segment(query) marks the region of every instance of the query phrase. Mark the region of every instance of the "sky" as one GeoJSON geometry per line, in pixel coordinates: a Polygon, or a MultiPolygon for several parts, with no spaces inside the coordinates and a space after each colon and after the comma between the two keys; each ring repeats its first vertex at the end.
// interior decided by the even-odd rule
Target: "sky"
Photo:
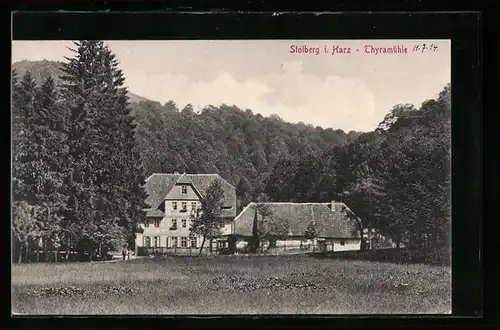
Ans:
{"type": "MultiPolygon", "coordinates": [[[[325,128],[341,129],[345,131],[369,131],[376,128],[393,106],[400,103],[409,103],[419,107],[423,101],[435,97],[451,79],[450,40],[257,40],[175,41],[171,40],[143,41],[105,41],[118,59],[125,78],[125,83],[132,93],[163,103],[172,100],[181,108],[190,102],[197,111],[208,105],[218,106],[223,103],[240,107],[266,116],[277,114],[284,120],[295,123],[302,122],[325,128]],[[397,46],[406,47],[407,54],[384,54],[366,53],[365,46],[371,46],[376,48],[397,46]],[[319,53],[311,52],[291,52],[296,48],[318,48],[319,53]],[[350,53],[333,52],[335,46],[342,48],[350,48],[350,53]],[[420,45],[420,51],[414,51],[414,47],[420,45]],[[428,49],[432,45],[438,48],[428,49]]],[[[64,61],[64,56],[73,56],[67,47],[72,47],[72,41],[12,41],[12,61],[31,60],[49,60],[64,61]]]]}

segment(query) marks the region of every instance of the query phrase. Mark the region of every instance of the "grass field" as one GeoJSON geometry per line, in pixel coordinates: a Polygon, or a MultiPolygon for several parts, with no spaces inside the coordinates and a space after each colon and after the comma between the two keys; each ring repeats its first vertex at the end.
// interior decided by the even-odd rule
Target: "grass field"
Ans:
{"type": "Polygon", "coordinates": [[[170,258],[166,260],[136,260],[107,263],[35,264],[14,265],[12,271],[12,311],[17,314],[229,314],[401,314],[425,313],[430,314],[446,314],[451,312],[451,272],[449,268],[425,265],[407,265],[361,261],[318,259],[303,256],[287,257],[247,257],[219,256],[202,258],[170,258]]]}

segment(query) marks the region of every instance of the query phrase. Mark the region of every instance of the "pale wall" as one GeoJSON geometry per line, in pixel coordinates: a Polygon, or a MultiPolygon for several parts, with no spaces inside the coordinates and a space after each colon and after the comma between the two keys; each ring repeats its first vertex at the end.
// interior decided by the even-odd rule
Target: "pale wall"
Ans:
{"type": "Polygon", "coordinates": [[[185,194],[182,193],[182,184],[177,184],[171,189],[165,198],[165,199],[170,200],[194,200],[198,201],[199,200],[199,196],[195,191],[192,186],[187,184],[185,185],[187,189],[185,190],[187,190],[185,194]]]}
{"type": "MultiPolygon", "coordinates": [[[[333,243],[333,247],[334,251],[358,251],[361,247],[361,243],[360,239],[327,239],[327,250],[331,251],[333,243]],[[342,241],[345,243],[342,246],[342,241]]],[[[287,248],[299,248],[302,242],[302,246],[310,245],[314,245],[318,246],[318,240],[306,240],[302,241],[297,239],[291,239],[284,241],[279,239],[276,243],[276,247],[283,247],[286,245],[287,248]]],[[[248,245],[248,242],[241,240],[239,240],[236,244],[237,249],[242,249],[248,245]]]]}
{"type": "MultiPolygon", "coordinates": [[[[143,246],[143,237],[147,236],[151,237],[151,244],[154,244],[154,236],[160,236],[160,247],[167,247],[167,240],[172,237],[178,237],[179,247],[181,237],[189,237],[190,232],[189,229],[191,225],[191,220],[189,216],[165,216],[160,222],[159,227],[154,227],[154,220],[150,219],[149,227],[146,227],[142,224],[138,225],[143,229],[143,233],[137,234],[136,242],[136,246],[141,247],[143,246]],[[172,224],[172,219],[177,219],[177,229],[173,230],[169,230],[172,224]],[[186,227],[182,227],[182,220],[186,219],[186,227]]],[[[230,235],[232,232],[232,220],[226,219],[224,227],[220,230],[222,235],[230,235]]],[[[198,237],[197,246],[201,245],[202,238],[198,237]]]]}
{"type": "Polygon", "coordinates": [[[359,240],[346,240],[345,244],[341,246],[340,240],[335,240],[333,241],[334,245],[334,251],[359,251],[361,248],[361,240],[357,239],[359,240]]]}
{"type": "MultiPolygon", "coordinates": [[[[361,245],[361,241],[358,239],[339,239],[333,238],[335,239],[326,239],[327,245],[333,245],[334,251],[343,251],[360,250],[361,245]],[[344,245],[342,245],[342,241],[344,241],[344,245]]],[[[291,240],[282,241],[280,240],[276,242],[276,247],[282,247],[286,245],[286,247],[300,247],[302,241],[302,245],[307,245],[309,244],[318,246],[319,242],[316,240],[307,240],[303,241],[296,239],[289,239],[291,240]]]]}

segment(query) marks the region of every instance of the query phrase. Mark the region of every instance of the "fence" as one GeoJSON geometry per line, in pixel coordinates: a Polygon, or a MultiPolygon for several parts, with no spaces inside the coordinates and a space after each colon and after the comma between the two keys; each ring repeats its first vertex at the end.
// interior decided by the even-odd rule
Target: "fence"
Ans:
{"type": "Polygon", "coordinates": [[[92,259],[93,261],[98,260],[109,260],[113,257],[108,255],[104,256],[95,255],[91,256],[87,254],[78,253],[77,251],[68,251],[62,250],[60,251],[51,250],[47,251],[30,251],[27,253],[23,253],[19,261],[19,255],[13,255],[13,262],[17,264],[20,260],[23,263],[33,263],[42,262],[46,263],[63,262],[88,261],[92,259]]]}
{"type": "MultiPolygon", "coordinates": [[[[188,256],[207,255],[230,254],[246,254],[250,253],[248,246],[243,247],[238,247],[235,252],[226,247],[222,248],[218,247],[213,247],[211,250],[210,247],[203,247],[200,254],[200,248],[182,247],[137,247],[137,256],[162,256],[175,255],[188,256]]],[[[300,254],[302,254],[321,251],[319,245],[307,244],[303,245],[285,245],[269,248],[265,246],[257,249],[256,253],[264,255],[300,254]]]]}
{"type": "MultiPolygon", "coordinates": [[[[319,252],[321,248],[319,245],[311,244],[306,244],[302,245],[283,245],[272,247],[265,246],[261,248],[257,249],[257,253],[264,254],[274,255],[293,254],[303,254],[308,253],[319,252]]],[[[243,250],[240,252],[248,252],[243,250]]]]}

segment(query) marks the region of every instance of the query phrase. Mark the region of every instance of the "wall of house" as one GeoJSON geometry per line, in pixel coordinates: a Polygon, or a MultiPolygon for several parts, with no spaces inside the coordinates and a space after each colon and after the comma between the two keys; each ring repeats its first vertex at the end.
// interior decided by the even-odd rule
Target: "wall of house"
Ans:
{"type": "Polygon", "coordinates": [[[359,239],[331,239],[327,241],[329,241],[334,244],[333,245],[333,251],[357,251],[361,249],[361,240],[359,239]]]}
{"type": "MultiPolygon", "coordinates": [[[[166,216],[162,219],[149,219],[149,224],[147,227],[143,224],[138,225],[143,229],[143,233],[137,234],[136,241],[136,246],[140,247],[145,246],[144,237],[150,237],[151,247],[154,247],[154,237],[159,237],[159,243],[158,247],[173,247],[173,237],[177,237],[177,246],[181,247],[181,238],[184,237],[188,238],[188,246],[191,246],[191,242],[189,238],[190,232],[190,228],[192,221],[190,216],[178,216],[174,217],[166,216]],[[174,219],[176,220],[177,224],[175,230],[173,227],[174,219]],[[160,220],[156,223],[158,226],[157,228],[155,224],[156,220],[160,220]],[[185,227],[183,227],[183,220],[185,220],[185,227]]],[[[225,219],[225,225],[221,229],[222,235],[230,235],[232,232],[232,219],[225,219]]],[[[197,242],[196,246],[199,247],[202,242],[202,236],[197,237],[197,242]]]]}
{"type": "MultiPolygon", "coordinates": [[[[302,240],[299,238],[293,238],[286,240],[278,240],[276,243],[276,248],[272,248],[277,251],[283,250],[283,252],[291,250],[299,250],[304,253],[313,251],[313,246],[315,246],[315,250],[319,249],[322,240],[326,245],[326,251],[358,251],[361,247],[361,243],[360,239],[342,239],[332,238],[308,240],[302,240]]],[[[241,250],[248,246],[248,239],[242,238],[238,238],[236,245],[237,250],[241,250]]],[[[263,248],[267,247],[265,242],[263,248]]]]}
{"type": "Polygon", "coordinates": [[[201,202],[198,200],[190,200],[178,199],[172,200],[164,200],[162,210],[166,217],[172,218],[183,217],[188,218],[192,215],[195,215],[197,210],[201,207],[201,202]],[[186,205],[185,211],[183,208],[183,205],[186,205]]]}

